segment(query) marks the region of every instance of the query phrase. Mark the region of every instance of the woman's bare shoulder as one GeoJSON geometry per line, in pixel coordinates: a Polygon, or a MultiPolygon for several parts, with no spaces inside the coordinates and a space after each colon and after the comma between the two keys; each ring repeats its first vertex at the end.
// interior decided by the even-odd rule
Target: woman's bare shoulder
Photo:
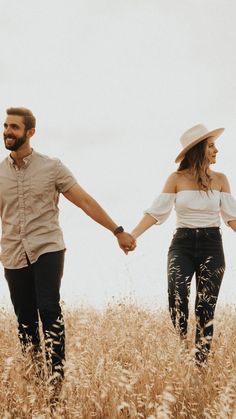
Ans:
{"type": "Polygon", "coordinates": [[[178,172],[172,172],[167,179],[163,189],[162,192],[165,193],[176,193],[178,179],[179,175],[178,172]]]}
{"type": "Polygon", "coordinates": [[[212,177],[214,181],[218,183],[221,192],[230,192],[230,185],[227,177],[224,173],[220,172],[212,171],[212,177]]]}

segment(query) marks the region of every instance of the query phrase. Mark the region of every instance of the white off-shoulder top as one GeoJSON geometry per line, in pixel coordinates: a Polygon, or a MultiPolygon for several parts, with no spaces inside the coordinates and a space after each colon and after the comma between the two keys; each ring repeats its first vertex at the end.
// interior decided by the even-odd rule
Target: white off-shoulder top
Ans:
{"type": "Polygon", "coordinates": [[[227,226],[229,221],[236,220],[236,201],[230,193],[222,192],[215,190],[206,192],[197,190],[184,190],[176,193],[161,193],[154,201],[150,208],[147,209],[143,212],[151,215],[157,220],[157,224],[162,224],[169,216],[174,205],[177,217],[177,228],[182,227],[192,228],[211,227],[219,227],[221,223],[220,214],[227,226]]]}

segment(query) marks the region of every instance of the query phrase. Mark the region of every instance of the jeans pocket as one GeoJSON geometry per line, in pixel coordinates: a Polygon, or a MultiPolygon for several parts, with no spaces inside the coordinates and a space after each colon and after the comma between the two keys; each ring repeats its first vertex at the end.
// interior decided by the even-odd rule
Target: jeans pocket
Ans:
{"type": "Polygon", "coordinates": [[[177,239],[175,240],[182,239],[186,239],[189,235],[189,234],[188,230],[184,229],[177,229],[175,233],[174,234],[173,238],[174,240],[177,239]]]}
{"type": "Polygon", "coordinates": [[[216,229],[218,230],[212,231],[213,230],[207,231],[205,231],[205,235],[206,239],[208,239],[210,241],[215,243],[223,241],[222,240],[222,236],[220,230],[216,229]]]}

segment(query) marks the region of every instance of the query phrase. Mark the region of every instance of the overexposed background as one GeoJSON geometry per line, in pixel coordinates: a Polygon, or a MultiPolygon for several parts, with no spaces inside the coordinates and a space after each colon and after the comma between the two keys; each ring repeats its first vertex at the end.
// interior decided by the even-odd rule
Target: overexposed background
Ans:
{"type": "MultiPolygon", "coordinates": [[[[37,117],[37,132],[32,141],[33,147],[40,152],[60,158],[73,172],[81,185],[99,201],[117,223],[123,225],[129,232],[139,220],[143,211],[159,193],[169,173],[175,170],[174,160],[180,149],[179,138],[183,131],[202,121],[210,129],[226,126],[226,131],[217,142],[219,150],[216,169],[227,174],[231,183],[232,191],[236,195],[235,159],[236,119],[236,29],[235,25],[236,5],[234,0],[116,0],[42,0],[36,3],[29,0],[0,0],[0,112],[2,123],[5,117],[5,109],[10,106],[23,106],[31,108],[37,117]]],[[[101,307],[110,300],[129,296],[156,307],[167,305],[166,255],[175,225],[174,211],[167,222],[159,227],[154,227],[138,240],[138,249],[127,257],[120,251],[112,234],[99,226],[62,197],[60,202],[62,226],[67,247],[66,263],[62,289],[62,298],[68,304],[86,303],[101,307]]],[[[227,264],[227,268],[220,296],[220,302],[234,302],[236,291],[236,257],[235,235],[229,228],[222,226],[227,264]]],[[[4,304],[9,304],[8,290],[1,270],[0,291],[4,304]]],[[[0,155],[3,159],[8,154],[2,144],[0,155]]]]}

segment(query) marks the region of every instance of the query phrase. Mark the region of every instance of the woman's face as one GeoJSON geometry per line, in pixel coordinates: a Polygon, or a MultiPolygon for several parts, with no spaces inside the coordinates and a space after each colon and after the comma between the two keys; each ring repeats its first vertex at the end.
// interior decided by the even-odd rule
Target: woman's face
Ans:
{"type": "Polygon", "coordinates": [[[215,164],[216,162],[216,155],[218,152],[218,150],[215,145],[215,140],[211,137],[210,136],[207,140],[206,148],[205,153],[206,151],[206,156],[209,162],[209,164],[215,164]]]}

